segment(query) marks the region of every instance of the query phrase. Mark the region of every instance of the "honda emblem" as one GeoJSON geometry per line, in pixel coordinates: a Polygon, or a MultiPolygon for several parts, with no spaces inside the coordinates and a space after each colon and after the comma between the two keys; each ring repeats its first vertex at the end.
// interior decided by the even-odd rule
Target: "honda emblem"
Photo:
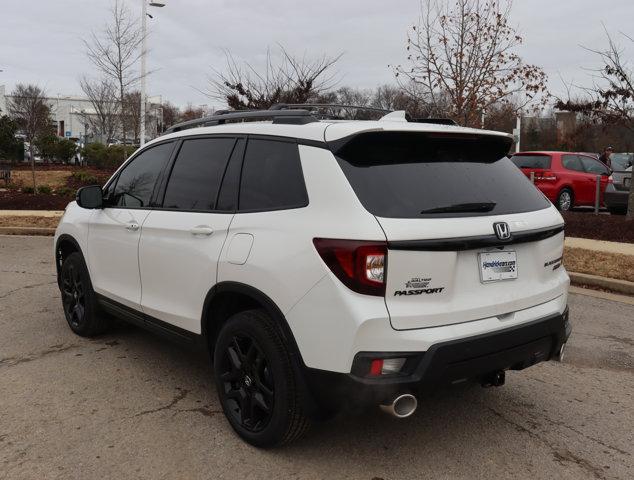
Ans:
{"type": "Polygon", "coordinates": [[[496,236],[501,240],[507,240],[511,238],[511,234],[509,225],[505,222],[498,222],[493,225],[496,236]]]}

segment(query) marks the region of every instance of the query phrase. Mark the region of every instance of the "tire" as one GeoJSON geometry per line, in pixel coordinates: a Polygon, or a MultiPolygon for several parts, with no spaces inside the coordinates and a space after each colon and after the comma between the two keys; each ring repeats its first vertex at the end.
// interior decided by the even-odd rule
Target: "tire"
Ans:
{"type": "Polygon", "coordinates": [[[103,333],[108,329],[109,323],[107,317],[99,311],[87,268],[82,255],[78,252],[74,252],[64,259],[60,274],[60,286],[63,308],[66,319],[72,331],[78,335],[86,337],[91,337],[103,333]]]}
{"type": "Polygon", "coordinates": [[[563,188],[560,192],[557,198],[556,206],[559,211],[569,211],[573,209],[574,203],[574,195],[571,189],[567,188],[563,188]]]}
{"type": "Polygon", "coordinates": [[[257,447],[272,447],[292,442],[302,436],[311,424],[305,412],[296,375],[293,368],[290,352],[276,323],[263,310],[250,310],[235,314],[228,319],[219,332],[214,351],[214,374],[219,397],[225,416],[236,433],[247,442],[257,447]]]}

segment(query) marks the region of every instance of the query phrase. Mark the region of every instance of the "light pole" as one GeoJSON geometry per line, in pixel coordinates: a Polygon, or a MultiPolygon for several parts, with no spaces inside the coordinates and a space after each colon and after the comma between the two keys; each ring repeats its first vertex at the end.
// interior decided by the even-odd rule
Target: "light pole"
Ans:
{"type": "MultiPolygon", "coordinates": [[[[147,19],[148,15],[147,10],[148,0],[141,0],[142,4],[142,39],[141,62],[141,89],[140,124],[140,146],[143,146],[145,142],[145,122],[146,100],[146,59],[147,47],[146,49],[147,41],[147,19]]],[[[150,1],[148,5],[155,7],[164,7],[166,3],[159,1],[150,1]]]]}

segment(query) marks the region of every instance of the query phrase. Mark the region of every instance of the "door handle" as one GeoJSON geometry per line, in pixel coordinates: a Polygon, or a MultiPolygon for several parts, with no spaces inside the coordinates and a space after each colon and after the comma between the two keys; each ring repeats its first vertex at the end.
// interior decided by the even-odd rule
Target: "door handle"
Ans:
{"type": "Polygon", "coordinates": [[[197,226],[190,229],[190,233],[193,235],[209,236],[213,233],[213,229],[211,227],[205,226],[197,226]]]}
{"type": "Polygon", "coordinates": [[[126,229],[129,231],[133,232],[138,230],[139,228],[139,224],[135,222],[131,222],[126,225],[126,229]]]}

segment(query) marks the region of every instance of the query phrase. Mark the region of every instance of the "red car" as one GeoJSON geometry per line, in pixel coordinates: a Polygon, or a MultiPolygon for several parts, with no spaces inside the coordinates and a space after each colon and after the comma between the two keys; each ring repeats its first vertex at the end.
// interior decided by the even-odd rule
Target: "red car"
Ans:
{"type": "Polygon", "coordinates": [[[593,206],[595,202],[596,190],[596,177],[600,174],[600,204],[603,204],[603,195],[610,180],[611,170],[597,159],[586,154],[566,152],[556,152],[542,151],[540,152],[522,152],[514,154],[511,159],[529,178],[534,171],[534,183],[557,208],[562,211],[567,211],[576,206],[593,206]]]}

